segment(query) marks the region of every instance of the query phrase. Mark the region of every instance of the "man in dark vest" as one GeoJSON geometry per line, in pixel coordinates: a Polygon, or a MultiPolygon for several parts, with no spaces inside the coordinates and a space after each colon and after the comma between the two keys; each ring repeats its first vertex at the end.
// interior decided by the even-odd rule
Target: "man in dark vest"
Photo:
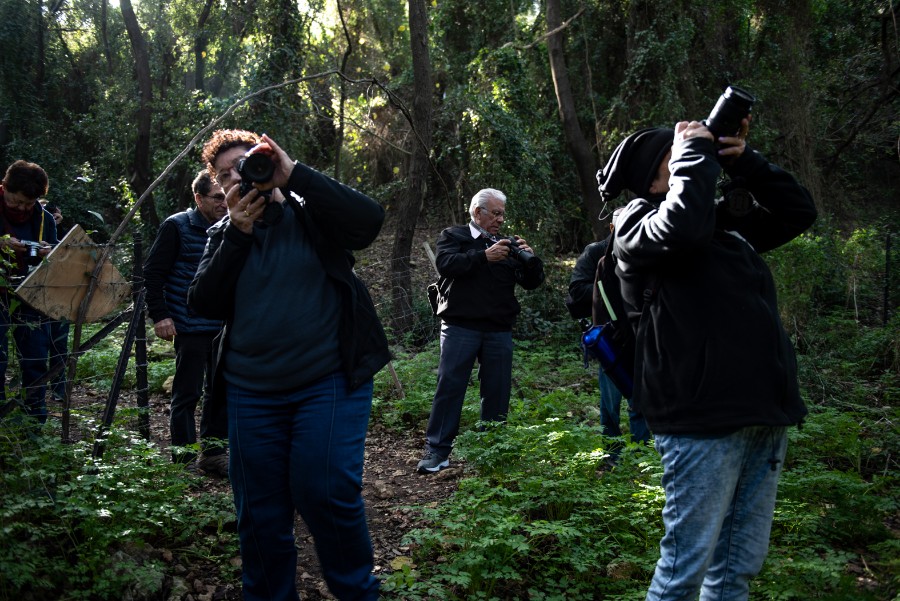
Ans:
{"type": "Polygon", "coordinates": [[[223,327],[220,321],[200,317],[189,310],[187,303],[187,291],[197,269],[207,241],[207,229],[227,213],[224,192],[205,169],[198,173],[192,185],[196,207],[170,216],[162,224],[144,267],[147,307],[157,337],[174,342],[176,357],[170,412],[170,431],[174,462],[189,464],[196,458],[196,453],[185,447],[196,444],[195,413],[198,402],[203,397],[200,423],[201,455],[195,467],[207,474],[223,477],[228,475],[227,458],[224,442],[227,438],[227,414],[224,407],[217,407],[209,401],[212,378],[214,339],[223,327]]]}

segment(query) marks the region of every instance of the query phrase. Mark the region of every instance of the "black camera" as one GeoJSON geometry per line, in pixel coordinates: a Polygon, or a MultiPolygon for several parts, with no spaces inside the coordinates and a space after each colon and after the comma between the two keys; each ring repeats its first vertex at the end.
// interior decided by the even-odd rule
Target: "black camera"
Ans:
{"type": "Polygon", "coordinates": [[[529,267],[536,260],[536,256],[534,254],[519,247],[519,243],[515,238],[508,237],[509,243],[510,255],[520,261],[525,267],[529,267]]]}
{"type": "Polygon", "coordinates": [[[42,246],[39,242],[20,240],[21,243],[26,246],[25,261],[26,265],[31,266],[35,266],[41,263],[42,258],[39,253],[42,246]]]}
{"type": "MultiPolygon", "coordinates": [[[[267,153],[259,152],[254,153],[252,150],[238,161],[237,168],[238,173],[241,177],[240,194],[242,197],[249,193],[254,187],[253,183],[264,183],[270,181],[274,174],[275,170],[275,163],[267,153]]],[[[260,193],[267,201],[271,195],[271,189],[260,193]]]]}
{"type": "Polygon", "coordinates": [[[718,141],[719,137],[736,135],[740,131],[741,121],[750,113],[756,98],[747,91],[736,86],[729,86],[719,98],[712,111],[704,123],[718,141]]]}

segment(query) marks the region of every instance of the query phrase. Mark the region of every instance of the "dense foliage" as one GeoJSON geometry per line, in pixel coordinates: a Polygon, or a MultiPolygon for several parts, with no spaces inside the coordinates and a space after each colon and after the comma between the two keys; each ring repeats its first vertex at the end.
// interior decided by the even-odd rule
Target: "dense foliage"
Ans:
{"type": "MultiPolygon", "coordinates": [[[[429,517],[430,527],[407,533],[411,551],[406,561],[393,561],[385,582],[387,599],[641,599],[658,553],[663,496],[655,451],[599,435],[595,367],[585,370],[575,341],[579,329],[563,315],[562,299],[572,258],[549,263],[547,286],[522,295],[524,310],[517,332],[513,400],[508,424],[478,430],[478,386],[470,386],[454,461],[462,461],[466,471],[457,493],[437,506],[413,508],[429,517]],[[611,470],[607,458],[614,447],[620,447],[620,462],[611,470]]],[[[883,232],[857,230],[840,245],[835,237],[805,236],[767,255],[779,285],[784,314],[798,347],[802,390],[811,412],[802,429],[792,430],[768,559],[753,587],[753,599],[833,599],[887,601],[900,592],[900,542],[893,531],[900,508],[897,423],[900,386],[900,315],[883,320],[883,232]]],[[[157,559],[163,552],[219,564],[222,576],[236,582],[239,574],[226,560],[236,554],[230,499],[198,494],[158,448],[135,437],[134,411],[119,411],[102,460],[91,457],[92,437],[100,407],[83,406],[74,418],[87,438],[76,444],[59,443],[55,419],[40,433],[28,428],[16,413],[0,422],[0,599],[120,599],[138,590],[144,595],[171,585],[171,569],[157,559]]],[[[405,394],[399,395],[388,369],[378,374],[372,421],[403,436],[420,438],[429,412],[438,357],[433,317],[423,310],[417,321],[423,343],[418,348],[395,346],[394,369],[405,394]]],[[[121,348],[121,332],[90,351],[78,362],[78,387],[104,398],[121,348]]],[[[172,369],[171,345],[155,343],[150,350],[150,387],[157,392],[172,369]]],[[[371,278],[378,268],[363,257],[363,276],[371,278]]],[[[124,388],[134,389],[133,375],[129,374],[124,388]]]]}
{"type": "MultiPolygon", "coordinates": [[[[102,234],[112,232],[152,181],[172,166],[145,201],[153,210],[137,215],[152,237],[157,220],[190,203],[187,186],[199,164],[197,147],[172,164],[193,138],[241,98],[271,85],[275,88],[238,105],[234,113],[218,125],[269,132],[298,159],[344,179],[382,201],[389,210],[401,200],[412,145],[418,140],[408,121],[413,89],[406,2],[349,0],[182,2],[144,0],[133,7],[146,51],[146,70],[126,28],[125,9],[101,0],[1,0],[0,5],[0,69],[0,165],[24,157],[46,166],[51,178],[51,198],[61,204],[68,218],[102,234]],[[148,126],[139,120],[148,111],[148,126]]],[[[623,134],[636,127],[705,117],[723,86],[737,82],[758,94],[751,143],[802,177],[826,214],[864,224],[885,211],[896,222],[895,196],[898,178],[898,35],[895,8],[890,1],[808,0],[792,3],[757,0],[694,0],[675,6],[664,3],[555,0],[566,20],[560,32],[579,127],[599,166],[623,134]]],[[[424,210],[443,222],[462,219],[465,200],[486,184],[503,189],[513,198],[511,226],[562,251],[576,251],[588,240],[595,214],[587,214],[557,111],[557,98],[546,52],[545,2],[440,0],[429,5],[434,117],[432,159],[424,210]]]]}

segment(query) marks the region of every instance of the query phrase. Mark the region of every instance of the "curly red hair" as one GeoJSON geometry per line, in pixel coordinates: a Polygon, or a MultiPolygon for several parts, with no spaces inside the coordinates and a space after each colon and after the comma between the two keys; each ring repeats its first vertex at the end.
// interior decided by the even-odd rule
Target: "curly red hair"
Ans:
{"type": "Polygon", "coordinates": [[[217,157],[222,153],[234,147],[244,147],[248,150],[262,141],[260,136],[253,132],[237,129],[216,130],[210,139],[204,144],[201,156],[201,160],[206,163],[206,167],[211,177],[215,178],[216,174],[214,164],[217,157]]]}

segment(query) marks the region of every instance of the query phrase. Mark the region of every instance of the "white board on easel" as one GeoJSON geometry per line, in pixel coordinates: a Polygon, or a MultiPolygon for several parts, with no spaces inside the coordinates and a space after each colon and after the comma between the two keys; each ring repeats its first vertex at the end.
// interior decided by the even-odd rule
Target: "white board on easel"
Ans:
{"type": "MultiPolygon", "coordinates": [[[[73,321],[77,319],[81,304],[86,296],[92,274],[102,251],[79,225],[75,225],[60,242],[15,290],[15,294],[24,302],[51,318],[73,321]]],[[[116,310],[131,295],[131,285],[108,259],[103,265],[85,317],[85,322],[94,322],[116,310]]]]}

